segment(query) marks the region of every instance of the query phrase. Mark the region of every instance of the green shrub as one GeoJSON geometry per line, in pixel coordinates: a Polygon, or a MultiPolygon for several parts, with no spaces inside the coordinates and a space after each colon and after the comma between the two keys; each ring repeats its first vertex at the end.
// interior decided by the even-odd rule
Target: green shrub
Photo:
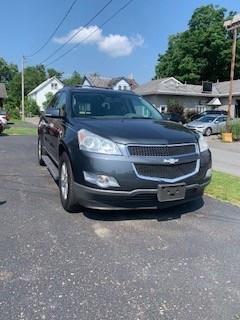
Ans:
{"type": "Polygon", "coordinates": [[[234,119],[236,120],[231,121],[230,126],[230,131],[232,134],[233,141],[234,140],[240,140],[240,123],[238,119],[234,119]]]}
{"type": "Polygon", "coordinates": [[[184,108],[179,102],[174,100],[175,99],[169,99],[168,104],[168,112],[174,113],[178,114],[183,115],[184,108]]]}
{"type": "Polygon", "coordinates": [[[15,109],[10,109],[8,112],[10,119],[10,120],[13,119],[20,119],[20,114],[19,110],[15,109]]]}
{"type": "Polygon", "coordinates": [[[25,102],[25,115],[33,115],[31,116],[39,115],[39,108],[35,100],[31,99],[32,98],[27,98],[25,102]]]}
{"type": "Polygon", "coordinates": [[[191,120],[192,116],[199,114],[198,113],[198,111],[194,109],[186,109],[185,111],[185,115],[187,122],[193,121],[191,120]]]}

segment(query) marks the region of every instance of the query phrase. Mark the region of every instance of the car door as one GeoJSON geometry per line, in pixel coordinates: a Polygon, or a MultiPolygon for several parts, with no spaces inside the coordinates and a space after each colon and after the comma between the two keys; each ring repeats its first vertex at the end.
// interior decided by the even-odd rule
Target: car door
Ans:
{"type": "Polygon", "coordinates": [[[220,133],[222,129],[226,124],[226,117],[222,116],[218,116],[220,117],[217,117],[214,121],[213,133],[220,133]]]}
{"type": "Polygon", "coordinates": [[[227,117],[225,116],[221,116],[220,118],[219,116],[218,122],[219,120],[217,130],[218,130],[217,133],[219,133],[223,130],[226,125],[226,123],[227,117]]]}
{"type": "Polygon", "coordinates": [[[52,112],[52,113],[55,112],[57,116],[53,116],[51,117],[51,121],[49,123],[49,136],[51,151],[51,156],[56,163],[58,163],[58,149],[59,141],[62,136],[65,129],[64,122],[64,117],[61,115],[64,115],[66,107],[66,92],[61,92],[56,95],[58,96],[53,107],[52,112]]]}
{"type": "Polygon", "coordinates": [[[55,94],[55,95],[49,104],[49,105],[45,113],[46,128],[45,131],[45,143],[47,151],[51,158],[57,163],[58,161],[57,151],[58,149],[58,141],[59,137],[62,133],[62,126],[63,118],[59,116],[61,115],[59,114],[63,114],[66,106],[66,93],[64,92],[60,92],[55,94]]]}

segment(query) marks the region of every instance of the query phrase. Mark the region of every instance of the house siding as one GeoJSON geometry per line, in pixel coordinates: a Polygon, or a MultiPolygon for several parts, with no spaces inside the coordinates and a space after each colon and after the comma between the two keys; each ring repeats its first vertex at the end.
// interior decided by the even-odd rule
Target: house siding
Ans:
{"type": "Polygon", "coordinates": [[[27,96],[33,99],[34,99],[39,107],[40,111],[44,111],[43,104],[46,100],[46,94],[50,93],[54,94],[65,85],[55,77],[51,78],[52,79],[47,80],[41,84],[31,92],[27,96]]]}

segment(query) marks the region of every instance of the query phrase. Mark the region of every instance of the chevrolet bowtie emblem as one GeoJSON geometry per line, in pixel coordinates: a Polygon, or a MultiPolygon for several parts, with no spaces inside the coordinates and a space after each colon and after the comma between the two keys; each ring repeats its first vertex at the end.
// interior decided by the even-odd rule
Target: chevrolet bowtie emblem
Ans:
{"type": "Polygon", "coordinates": [[[165,163],[174,164],[178,162],[180,160],[178,159],[171,158],[169,159],[164,159],[163,163],[164,162],[165,163]]]}

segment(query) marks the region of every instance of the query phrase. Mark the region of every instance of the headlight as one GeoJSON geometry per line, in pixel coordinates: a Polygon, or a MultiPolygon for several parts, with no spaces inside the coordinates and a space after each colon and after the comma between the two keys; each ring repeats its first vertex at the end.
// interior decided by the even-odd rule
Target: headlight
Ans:
{"type": "Polygon", "coordinates": [[[78,133],[79,148],[82,150],[99,153],[113,155],[122,155],[118,147],[115,143],[110,140],[104,138],[84,129],[81,129],[78,133]]]}
{"type": "Polygon", "coordinates": [[[204,151],[208,150],[208,145],[203,136],[204,135],[199,134],[199,138],[198,142],[199,144],[200,152],[204,152],[204,151]]]}

